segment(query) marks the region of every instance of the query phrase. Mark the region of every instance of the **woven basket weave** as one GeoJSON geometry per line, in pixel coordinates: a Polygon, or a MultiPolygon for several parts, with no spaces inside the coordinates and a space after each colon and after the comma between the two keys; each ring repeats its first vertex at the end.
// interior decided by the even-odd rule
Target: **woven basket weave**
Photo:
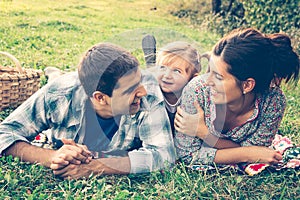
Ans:
{"type": "Polygon", "coordinates": [[[14,63],[16,68],[0,66],[0,110],[3,110],[5,108],[10,107],[14,108],[18,106],[22,103],[28,98],[35,92],[39,89],[40,85],[40,76],[42,75],[42,71],[38,70],[30,69],[22,69],[19,61],[12,55],[6,52],[1,52],[0,50],[0,54],[5,56],[11,59],[14,63]]]}

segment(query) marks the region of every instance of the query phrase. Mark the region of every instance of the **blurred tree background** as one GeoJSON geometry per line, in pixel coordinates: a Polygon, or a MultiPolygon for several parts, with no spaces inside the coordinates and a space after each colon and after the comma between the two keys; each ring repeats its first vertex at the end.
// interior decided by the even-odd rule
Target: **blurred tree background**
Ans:
{"type": "Polygon", "coordinates": [[[170,13],[178,18],[190,20],[195,27],[201,29],[208,29],[221,35],[222,36],[227,33],[236,28],[247,27],[254,27],[266,33],[284,32],[292,38],[294,48],[300,53],[300,15],[299,13],[300,1],[298,0],[223,0],[175,0],[175,2],[170,9],[170,13]]]}

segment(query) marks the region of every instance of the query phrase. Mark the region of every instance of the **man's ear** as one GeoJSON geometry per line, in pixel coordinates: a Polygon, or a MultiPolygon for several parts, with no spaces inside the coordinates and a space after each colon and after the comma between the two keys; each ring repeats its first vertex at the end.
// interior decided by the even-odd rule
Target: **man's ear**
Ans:
{"type": "Polygon", "coordinates": [[[108,96],[105,94],[99,91],[95,91],[93,94],[93,98],[98,102],[103,105],[106,105],[107,103],[108,96]]]}
{"type": "Polygon", "coordinates": [[[243,90],[243,94],[246,94],[251,92],[251,90],[252,92],[256,84],[255,80],[253,78],[249,78],[245,81],[243,81],[243,86],[242,84],[243,90]]]}

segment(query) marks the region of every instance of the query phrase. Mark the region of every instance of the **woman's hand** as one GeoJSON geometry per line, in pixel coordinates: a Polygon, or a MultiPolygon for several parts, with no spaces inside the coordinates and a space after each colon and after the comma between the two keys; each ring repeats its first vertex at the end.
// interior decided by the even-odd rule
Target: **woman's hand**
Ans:
{"type": "Polygon", "coordinates": [[[197,110],[197,114],[189,114],[184,111],[179,107],[177,108],[177,112],[175,116],[174,124],[177,131],[188,135],[191,136],[196,136],[204,140],[209,133],[209,131],[204,120],[204,112],[203,110],[198,103],[199,102],[195,102],[194,105],[197,110]]]}
{"type": "Polygon", "coordinates": [[[270,148],[261,146],[251,146],[247,147],[244,148],[247,148],[245,153],[246,153],[248,158],[248,162],[253,163],[257,162],[271,164],[278,164],[282,159],[282,155],[278,152],[270,148]]]}

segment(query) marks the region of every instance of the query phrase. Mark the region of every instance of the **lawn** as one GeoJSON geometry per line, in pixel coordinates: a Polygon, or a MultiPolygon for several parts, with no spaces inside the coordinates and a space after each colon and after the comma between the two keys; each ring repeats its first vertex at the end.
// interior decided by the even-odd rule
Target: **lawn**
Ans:
{"type": "MultiPolygon", "coordinates": [[[[22,0],[0,0],[0,50],[9,52],[18,58],[24,67],[28,68],[43,69],[48,66],[55,66],[65,70],[75,70],[78,62],[84,51],[95,43],[106,41],[118,44],[128,49],[139,59],[142,68],[145,66],[141,48],[141,40],[144,34],[150,33],[156,35],[158,47],[171,41],[180,40],[188,41],[197,46],[200,52],[204,52],[210,49],[220,36],[192,26],[185,20],[175,18],[169,14],[169,7],[172,1],[152,0],[111,0],[101,1],[91,0],[87,1],[71,0],[62,1],[58,0],[22,0]]],[[[184,166],[178,165],[168,170],[146,174],[122,176],[100,176],[75,181],[61,180],[53,176],[50,170],[37,165],[31,165],[11,157],[0,157],[0,199],[300,199],[300,172],[292,169],[278,172],[267,170],[253,177],[231,170],[226,171],[198,172],[187,170],[184,166]]],[[[282,87],[287,95],[288,106],[280,130],[282,134],[289,136],[298,143],[300,143],[300,85],[291,90],[286,86],[282,87]]],[[[0,56],[0,64],[5,65],[12,65],[9,60],[0,56]]],[[[12,111],[5,110],[0,113],[0,122],[12,111]]]]}

